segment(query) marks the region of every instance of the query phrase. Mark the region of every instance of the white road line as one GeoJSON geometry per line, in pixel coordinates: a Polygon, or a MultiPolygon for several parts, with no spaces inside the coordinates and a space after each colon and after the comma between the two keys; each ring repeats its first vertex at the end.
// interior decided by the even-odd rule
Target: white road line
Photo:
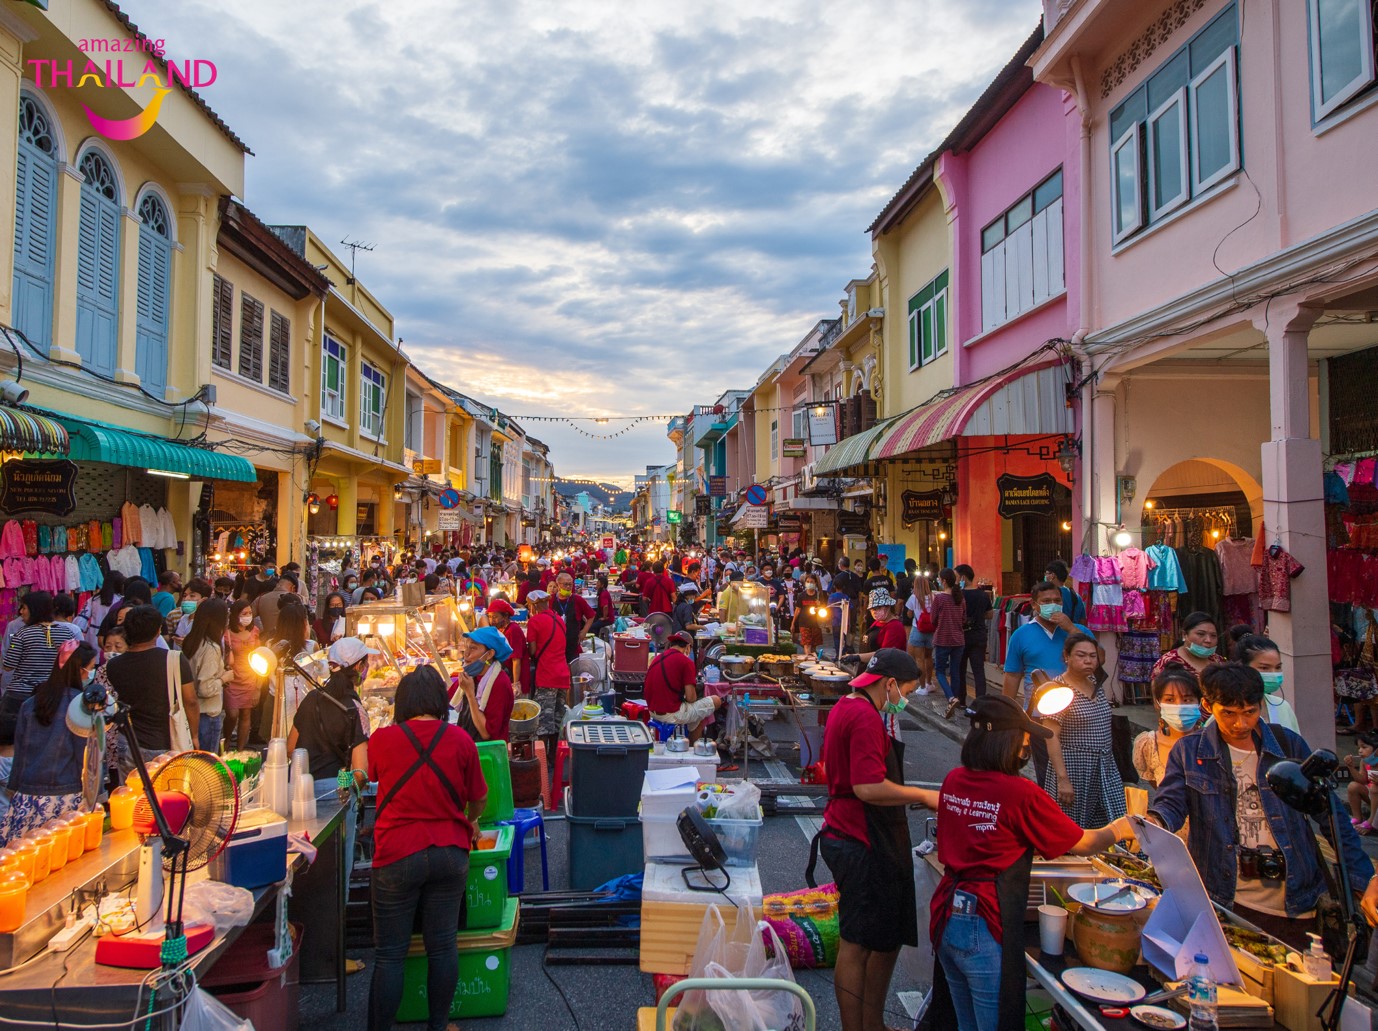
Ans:
{"type": "Polygon", "coordinates": [[[812,840],[822,826],[822,819],[817,817],[796,816],[795,820],[806,840],[812,840]]]}

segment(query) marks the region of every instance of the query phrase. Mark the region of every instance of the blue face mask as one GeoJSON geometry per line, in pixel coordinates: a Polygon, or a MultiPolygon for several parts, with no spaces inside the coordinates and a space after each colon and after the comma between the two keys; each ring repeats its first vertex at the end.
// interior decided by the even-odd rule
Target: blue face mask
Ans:
{"type": "Polygon", "coordinates": [[[1192,655],[1198,658],[1207,658],[1216,653],[1216,648],[1211,646],[1203,645],[1192,642],[1186,645],[1187,651],[1192,655]]]}
{"type": "Polygon", "coordinates": [[[481,675],[487,664],[482,660],[478,660],[465,664],[464,673],[472,679],[481,675]]]}
{"type": "Polygon", "coordinates": [[[1040,617],[1046,620],[1054,620],[1062,611],[1062,607],[1060,603],[1045,603],[1039,605],[1039,613],[1040,617]]]}
{"type": "Polygon", "coordinates": [[[1164,703],[1161,708],[1161,714],[1164,722],[1178,731],[1184,733],[1191,731],[1201,719],[1203,714],[1198,704],[1180,704],[1164,703]]]}
{"type": "Polygon", "coordinates": [[[95,676],[95,669],[93,668],[84,673],[83,680],[83,686],[89,686],[94,682],[95,676]]]}

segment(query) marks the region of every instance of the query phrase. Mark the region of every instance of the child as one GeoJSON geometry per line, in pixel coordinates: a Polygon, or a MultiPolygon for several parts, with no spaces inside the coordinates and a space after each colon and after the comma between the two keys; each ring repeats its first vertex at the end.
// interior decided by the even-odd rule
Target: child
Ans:
{"type": "Polygon", "coordinates": [[[1362,836],[1372,831],[1371,822],[1378,813],[1378,730],[1369,729],[1357,735],[1358,755],[1345,756],[1344,763],[1351,771],[1352,779],[1347,789],[1348,799],[1352,814],[1351,822],[1362,836]],[[1370,818],[1364,819],[1363,806],[1366,800],[1369,805],[1370,818]]]}

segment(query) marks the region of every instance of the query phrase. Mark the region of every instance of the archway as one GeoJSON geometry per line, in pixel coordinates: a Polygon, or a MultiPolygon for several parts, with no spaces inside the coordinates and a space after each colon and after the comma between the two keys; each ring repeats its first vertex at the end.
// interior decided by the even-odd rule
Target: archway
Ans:
{"type": "MultiPolygon", "coordinates": [[[[1244,469],[1227,461],[1208,457],[1199,457],[1178,462],[1159,472],[1146,492],[1140,488],[1139,497],[1143,498],[1139,514],[1145,544],[1158,542],[1164,537],[1169,519],[1189,519],[1201,526],[1203,535],[1214,540],[1223,535],[1252,536],[1256,534],[1263,518],[1263,491],[1260,483],[1244,469]]],[[[1125,524],[1132,524],[1132,513],[1125,513],[1125,524]]]]}

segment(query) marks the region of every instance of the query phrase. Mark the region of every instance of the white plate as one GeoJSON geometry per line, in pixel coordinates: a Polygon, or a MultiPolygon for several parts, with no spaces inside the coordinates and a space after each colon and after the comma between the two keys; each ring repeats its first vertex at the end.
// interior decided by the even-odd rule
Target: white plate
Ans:
{"type": "Polygon", "coordinates": [[[1122,882],[1109,881],[1107,882],[1083,882],[1071,885],[1067,890],[1067,895],[1077,902],[1104,912],[1131,912],[1143,909],[1147,904],[1147,900],[1136,887],[1122,882]],[[1129,888],[1112,901],[1112,896],[1126,888],[1129,888]],[[1097,899],[1106,899],[1105,903],[1098,902],[1097,899]]]}
{"type": "Polygon", "coordinates": [[[1061,975],[1062,982],[1073,992],[1099,1004],[1131,1005],[1144,998],[1147,993],[1144,988],[1131,978],[1113,972],[1087,967],[1067,968],[1061,975]]]}
{"type": "Polygon", "coordinates": [[[1187,1021],[1184,1016],[1172,1010],[1157,1005],[1139,1005],[1131,1008],[1130,1013],[1136,1020],[1148,1027],[1165,1031],[1177,1031],[1187,1026],[1187,1021]]]}

